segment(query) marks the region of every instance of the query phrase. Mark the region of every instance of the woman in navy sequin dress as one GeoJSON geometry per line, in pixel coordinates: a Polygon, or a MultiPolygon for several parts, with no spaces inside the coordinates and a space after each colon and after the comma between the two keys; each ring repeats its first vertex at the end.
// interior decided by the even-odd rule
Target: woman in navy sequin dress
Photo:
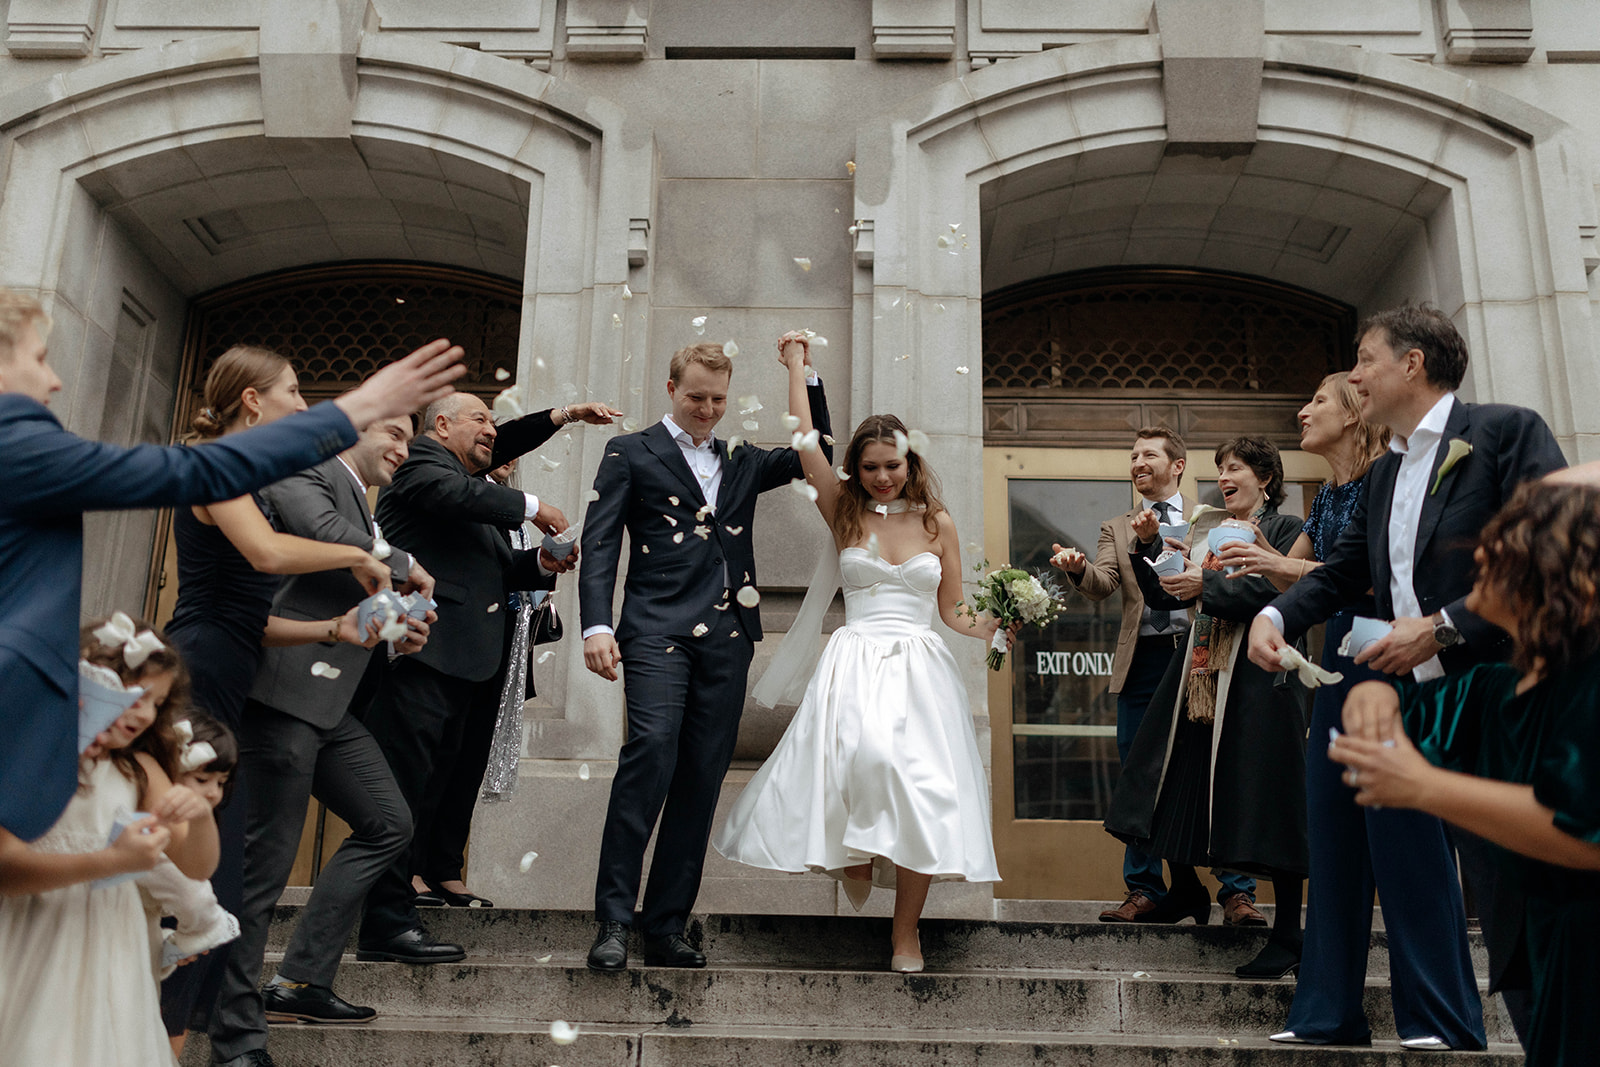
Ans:
{"type": "MultiPolygon", "coordinates": [[[[1343,675],[1343,682],[1317,689],[1309,736],[1306,785],[1311,862],[1305,940],[1299,981],[1286,1029],[1271,1036],[1278,1042],[1330,1045],[1368,1045],[1372,1035],[1362,1004],[1375,892],[1382,903],[1389,946],[1393,1006],[1399,1037],[1429,1047],[1428,1038],[1454,1049],[1484,1048],[1482,1010],[1468,951],[1462,895],[1444,823],[1420,812],[1362,809],[1339,778],[1343,768],[1327,757],[1331,729],[1339,726],[1346,693],[1359,681],[1387,678],[1337,653],[1356,616],[1371,616],[1375,610],[1370,597],[1339,612],[1326,625],[1321,665],[1343,675]]],[[[1302,448],[1327,459],[1334,475],[1315,496],[1302,534],[1289,556],[1275,559],[1256,551],[1247,572],[1265,574],[1283,589],[1326,558],[1364,500],[1368,469],[1387,447],[1388,431],[1362,420],[1359,397],[1343,373],[1329,375],[1300,414],[1302,448]]]]}

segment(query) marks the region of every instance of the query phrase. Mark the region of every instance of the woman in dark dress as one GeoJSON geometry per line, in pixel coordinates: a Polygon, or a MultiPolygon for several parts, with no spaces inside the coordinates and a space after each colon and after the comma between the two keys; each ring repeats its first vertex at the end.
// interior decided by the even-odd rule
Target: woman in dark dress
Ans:
{"type": "Polygon", "coordinates": [[[1346,734],[1330,747],[1330,757],[1349,766],[1343,777],[1360,805],[1412,808],[1441,817],[1496,844],[1503,870],[1526,896],[1520,947],[1532,977],[1532,1012],[1526,1039],[1528,1065],[1572,1067],[1594,1063],[1600,1044],[1600,967],[1600,697],[1600,463],[1523,485],[1483,533],[1477,553],[1481,575],[1466,602],[1469,610],[1513,634],[1513,662],[1479,665],[1466,672],[1424,683],[1362,683],[1351,692],[1343,713],[1346,734]]]}
{"type": "MultiPolygon", "coordinates": [[[[389,568],[361,548],[293,537],[274,531],[258,495],[180,510],[173,517],[178,561],[178,600],[166,632],[189,668],[194,704],[236,731],[261,657],[277,575],[349,568],[369,592],[389,587],[389,568]]],[[[221,355],[208,373],[203,407],[192,423],[199,438],[212,439],[271,422],[307,408],[293,366],[277,352],[251,346],[234,346],[221,355]]],[[[180,968],[162,987],[162,1014],[178,1048],[186,1029],[206,1027],[228,949],[224,946],[191,966],[180,968]]],[[[221,854],[212,882],[220,904],[232,912],[241,904],[247,781],[235,770],[231,801],[217,812],[221,854]]],[[[343,619],[323,621],[272,620],[272,643],[294,644],[335,639],[367,644],[356,632],[353,611],[343,619]]]]}
{"type": "MultiPolygon", "coordinates": [[[[1375,891],[1383,907],[1390,959],[1390,993],[1399,1037],[1417,1048],[1481,1049],[1486,1044],[1481,1001],[1471,964],[1460,884],[1446,828],[1438,818],[1415,811],[1362,809],[1339,779],[1342,768],[1327,758],[1330,729],[1338,727],[1345,697],[1356,683],[1386,677],[1338,652],[1355,617],[1375,615],[1371,596],[1328,619],[1320,663],[1344,679],[1316,690],[1307,753],[1307,812],[1311,859],[1303,964],[1286,1028],[1270,1037],[1281,1043],[1366,1046],[1372,1040],[1363,999],[1375,891]]],[[[1223,564],[1267,577],[1282,591],[1326,558],[1365,494],[1368,469],[1387,447],[1388,430],[1362,419],[1360,400],[1343,372],[1329,375],[1300,414],[1302,449],[1327,459],[1334,475],[1314,497],[1303,534],[1286,558],[1260,545],[1229,545],[1222,555],[1223,564]]]]}
{"type": "MultiPolygon", "coordinates": [[[[1293,674],[1269,673],[1253,665],[1244,653],[1249,622],[1278,592],[1271,582],[1257,575],[1229,580],[1216,556],[1205,549],[1208,532],[1222,517],[1256,524],[1259,539],[1287,554],[1301,534],[1302,520],[1278,513],[1284,474],[1276,446],[1261,438],[1240,436],[1217,449],[1218,480],[1227,514],[1208,512],[1191,524],[1192,554],[1182,574],[1158,579],[1150,567],[1135,559],[1134,568],[1147,603],[1155,609],[1180,610],[1194,605],[1197,612],[1188,645],[1176,655],[1151,701],[1113,795],[1105,826],[1112,834],[1169,861],[1173,886],[1159,907],[1166,921],[1191,913],[1198,923],[1209,917],[1210,900],[1193,867],[1216,867],[1271,877],[1278,908],[1271,937],[1259,956],[1239,970],[1244,977],[1281,977],[1297,969],[1300,957],[1299,911],[1303,881],[1309,865],[1305,815],[1305,690],[1293,674]]],[[[1159,530],[1135,526],[1134,556],[1157,557],[1159,530]]]]}

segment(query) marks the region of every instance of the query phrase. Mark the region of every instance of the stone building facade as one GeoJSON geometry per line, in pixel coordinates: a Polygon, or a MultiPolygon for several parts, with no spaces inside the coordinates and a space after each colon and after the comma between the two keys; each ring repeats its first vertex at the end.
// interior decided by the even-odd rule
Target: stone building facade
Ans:
{"type": "MultiPolygon", "coordinates": [[[[467,279],[499,294],[507,366],[537,400],[609,399],[645,423],[663,414],[666,358],[697,337],[740,342],[733,393],[766,397],[766,419],[746,437],[777,444],[782,378],[768,347],[782,330],[805,326],[830,339],[819,360],[840,427],[887,410],[926,430],[962,538],[996,558],[997,479],[1043,448],[1107,449],[1111,482],[1130,427],[1158,417],[1177,421],[1198,446],[1255,426],[1291,442],[1297,384],[1160,379],[1167,365],[1119,364],[1114,344],[1089,354],[1110,381],[1078,380],[1046,328],[1028,378],[997,369],[997,314],[1026,300],[1057,300],[1043,320],[1068,331],[1088,313],[1059,294],[1214,283],[1240,335],[1259,336],[1264,314],[1237,311],[1246,298],[1323,301],[1336,322],[1407,299],[1429,299],[1454,317],[1473,347],[1466,396],[1537,408],[1574,460],[1600,458],[1600,336],[1595,323],[1600,118],[1600,11],[1578,0],[726,0],[0,0],[0,284],[39,293],[54,317],[51,354],[67,385],[54,409],[74,431],[119,442],[172,440],[204,360],[196,324],[206,308],[322,283],[324,267],[393,288],[467,279]]],[[[585,673],[576,639],[540,668],[540,698],[530,706],[521,788],[510,805],[482,810],[472,855],[474,888],[507,904],[586,907],[610,765],[623,733],[620,690],[585,673]],[[515,861],[530,848],[544,858],[523,876],[515,861]]],[[[84,612],[143,605],[157,596],[165,535],[159,516],[93,516],[84,612]]],[[[826,535],[802,499],[774,493],[757,534],[772,618],[805,582],[826,535]]],[[[703,903],[727,910],[833,910],[832,883],[761,876],[713,863],[703,903]]],[[[576,518],[608,435],[591,427],[551,444],[522,477],[576,518]]],[[[980,733],[1013,725],[1006,689],[982,677],[977,650],[965,649],[980,733]]],[[[730,794],[781,731],[785,715],[750,709],[730,794]]],[[[990,897],[974,888],[935,898],[933,910],[982,911],[990,897]]],[[[323,344],[361,350],[330,383],[384,345],[322,332],[323,344]]],[[[571,588],[557,602],[576,618],[571,588]]]]}

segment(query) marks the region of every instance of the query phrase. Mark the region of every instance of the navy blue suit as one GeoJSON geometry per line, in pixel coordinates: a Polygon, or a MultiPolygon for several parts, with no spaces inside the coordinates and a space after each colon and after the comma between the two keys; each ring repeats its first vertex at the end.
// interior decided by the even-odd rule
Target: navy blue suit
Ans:
{"type": "Polygon", "coordinates": [[[357,435],[346,415],[330,402],[261,428],[196,447],[116,446],[84,440],[66,431],[47,407],[19,393],[0,393],[0,453],[4,466],[4,488],[0,492],[0,705],[6,709],[0,734],[0,826],[27,841],[39,837],[57,820],[77,785],[78,660],[83,543],[82,514],[86,511],[203,504],[235,498],[326,459],[355,443],[357,435]]]}
{"type": "MultiPolygon", "coordinates": [[[[1311,913],[1301,981],[1288,1024],[1301,1038],[1328,1043],[1364,1043],[1370,1039],[1361,1000],[1374,887],[1382,901],[1390,942],[1396,1020],[1401,1037],[1438,1036],[1455,1048],[1482,1047],[1483,1030],[1448,847],[1438,821],[1414,812],[1357,811],[1351,790],[1326,756],[1327,727],[1338,720],[1331,693],[1314,723],[1307,763],[1314,843],[1311,913]]],[[[1464,607],[1476,573],[1471,557],[1479,532],[1522,483],[1567,465],[1546,423],[1533,411],[1505,405],[1453,404],[1429,477],[1416,535],[1414,588],[1424,615],[1445,609],[1466,642],[1440,653],[1447,674],[1510,655],[1510,636],[1464,607]],[[1453,439],[1464,439],[1473,449],[1441,477],[1439,473],[1453,439]]],[[[1368,476],[1366,491],[1325,562],[1275,600],[1291,639],[1344,606],[1361,603],[1370,587],[1378,618],[1393,619],[1388,523],[1401,456],[1393,451],[1376,460],[1368,476]]],[[[1507,1005],[1520,1032],[1524,1008],[1516,993],[1521,976],[1506,973],[1520,942],[1522,893],[1498,881],[1480,839],[1452,830],[1467,880],[1480,894],[1477,904],[1489,953],[1491,988],[1508,992],[1507,1005]]],[[[1372,674],[1346,661],[1347,686],[1372,674]]],[[[1337,642],[1349,624],[1329,625],[1328,642],[1337,642]]]]}

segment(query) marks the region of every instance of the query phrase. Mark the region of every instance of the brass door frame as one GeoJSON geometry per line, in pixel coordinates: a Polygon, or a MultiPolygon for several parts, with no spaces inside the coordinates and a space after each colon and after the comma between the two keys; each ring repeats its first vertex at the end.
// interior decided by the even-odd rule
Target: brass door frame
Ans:
{"type": "MultiPolygon", "coordinates": [[[[991,732],[991,776],[993,832],[1002,881],[995,888],[996,897],[1030,899],[1120,900],[1123,896],[1122,865],[1123,846],[1096,821],[1021,819],[1015,818],[1014,729],[1011,676],[1011,667],[988,675],[988,695],[991,732]]],[[[984,552],[993,567],[1007,561],[1010,550],[1009,481],[1015,479],[1129,481],[1127,449],[1020,447],[1001,445],[983,449],[984,552]]],[[[1325,461],[1308,453],[1284,451],[1285,481],[1310,486],[1328,477],[1325,461]]],[[[1198,498],[1201,486],[1215,481],[1216,469],[1211,453],[1192,449],[1181,484],[1183,493],[1198,498]]],[[[1104,736],[1109,727],[1027,724],[1027,733],[1104,736]]],[[[1130,507],[1134,490],[1128,488],[1130,507]]]]}

